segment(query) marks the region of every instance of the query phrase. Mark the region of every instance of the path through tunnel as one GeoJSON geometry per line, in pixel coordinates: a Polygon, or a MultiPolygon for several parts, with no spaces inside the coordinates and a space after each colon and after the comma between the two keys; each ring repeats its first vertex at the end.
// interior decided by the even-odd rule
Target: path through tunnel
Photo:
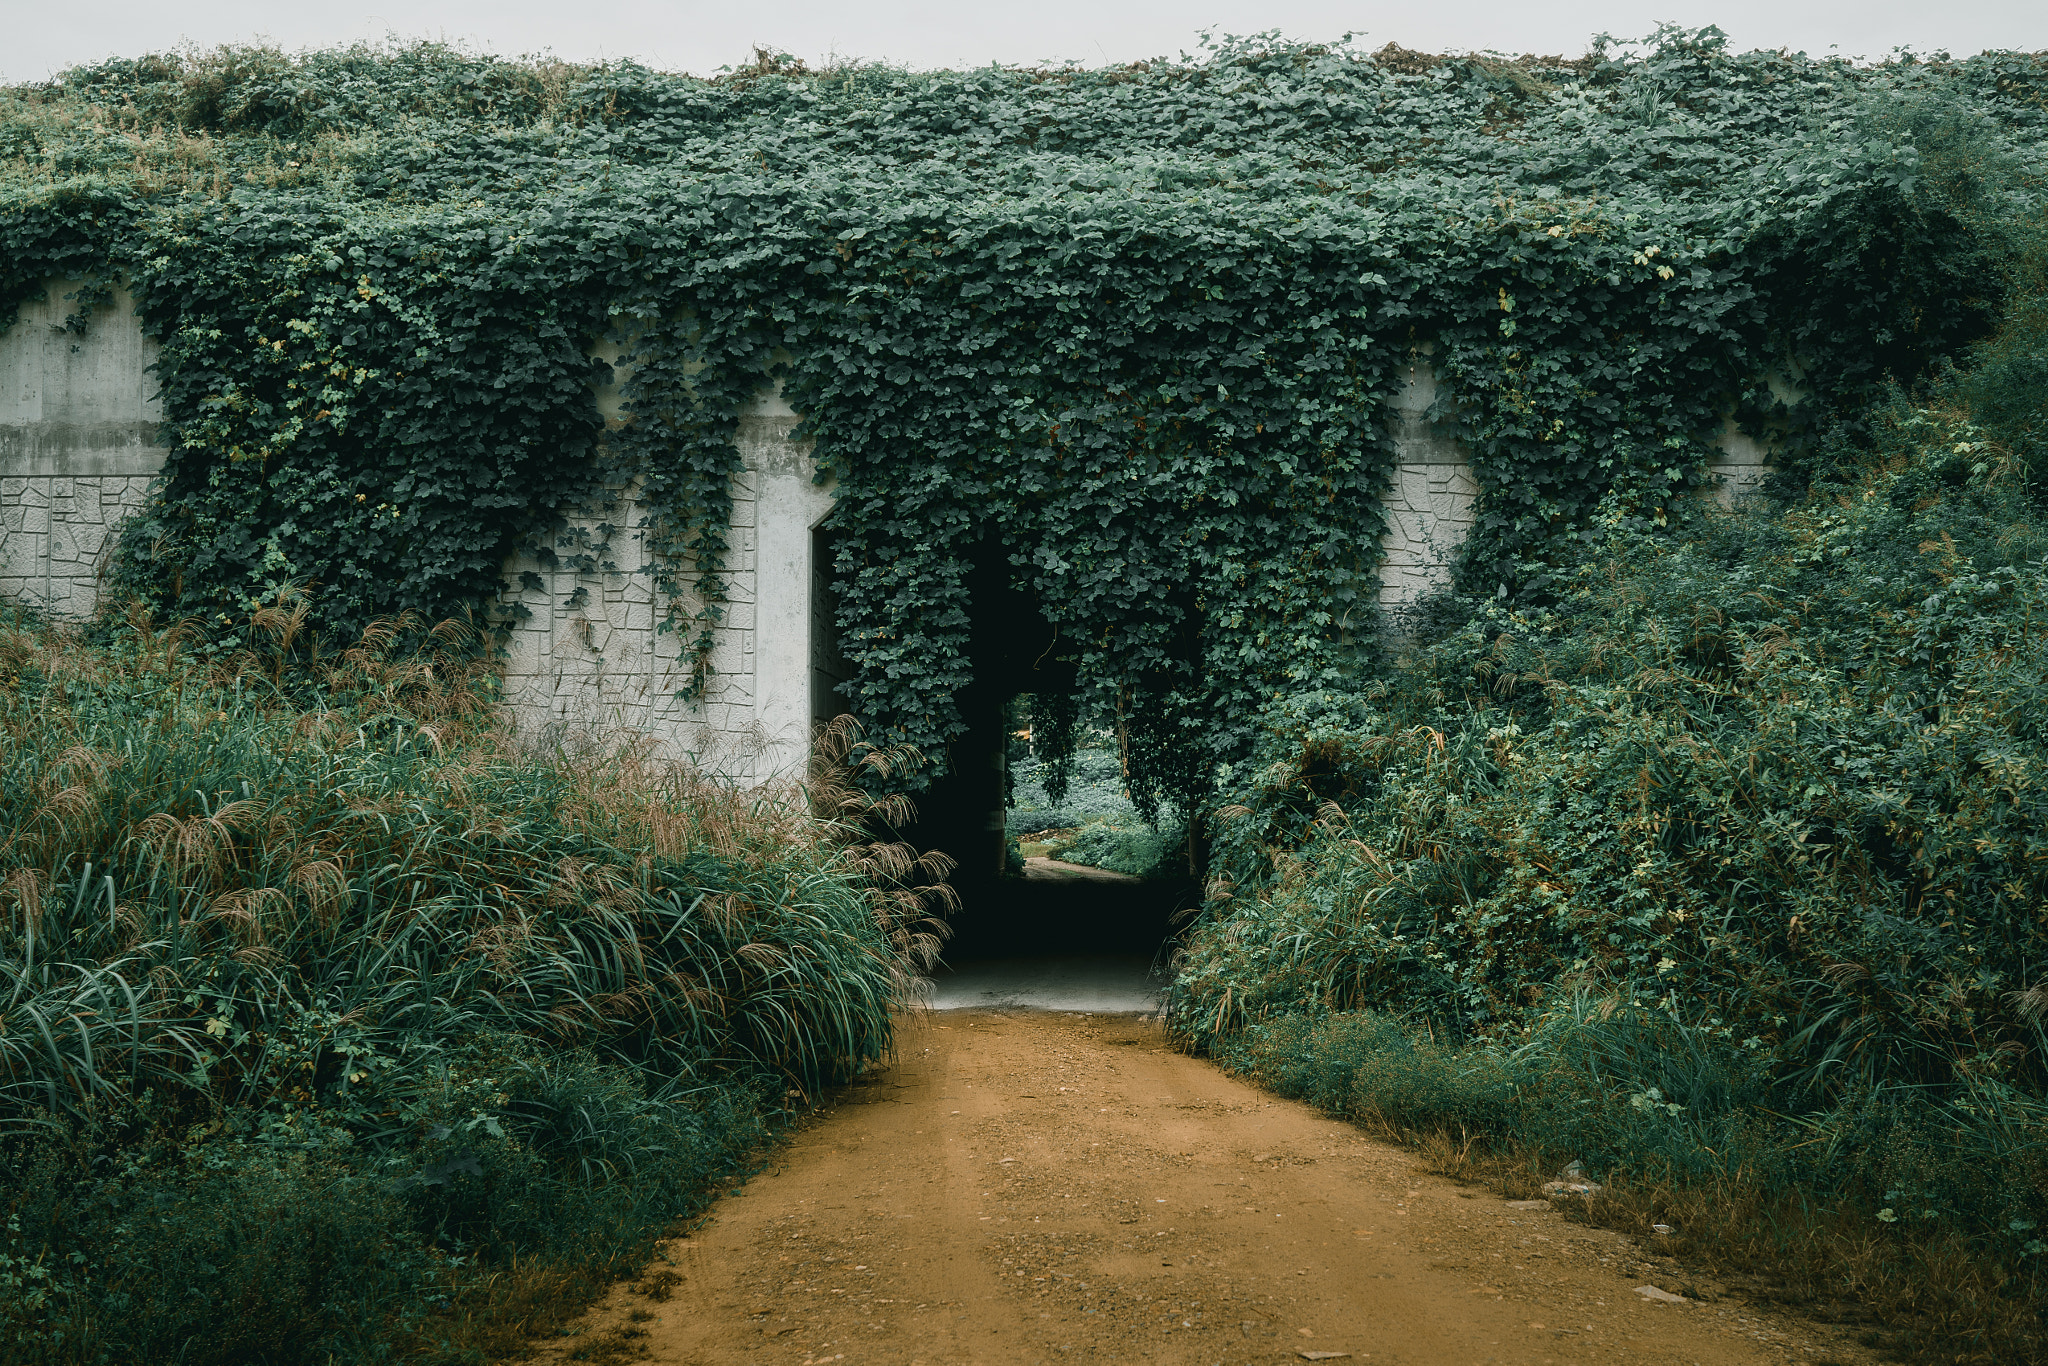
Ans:
{"type": "MultiPolygon", "coordinates": [[[[952,880],[961,900],[937,982],[936,1006],[1015,1006],[1081,1010],[1137,1010],[1156,998],[1177,914],[1200,900],[1193,876],[1140,878],[1033,857],[1020,872],[1012,866],[1006,820],[1007,767],[1014,740],[1011,702],[1021,694],[1065,693],[1074,687],[1074,665],[1060,660],[1056,630],[1030,594],[1017,586],[1002,544],[990,539],[979,548],[969,577],[971,682],[954,698],[967,731],[949,745],[942,772],[916,797],[917,819],[900,834],[920,849],[940,849],[959,863],[952,880]]],[[[827,567],[832,563],[828,531],[814,549],[814,641],[832,642],[835,613],[827,567]]],[[[814,663],[813,711],[821,721],[843,707],[837,686],[850,672],[829,644],[814,663]]]]}

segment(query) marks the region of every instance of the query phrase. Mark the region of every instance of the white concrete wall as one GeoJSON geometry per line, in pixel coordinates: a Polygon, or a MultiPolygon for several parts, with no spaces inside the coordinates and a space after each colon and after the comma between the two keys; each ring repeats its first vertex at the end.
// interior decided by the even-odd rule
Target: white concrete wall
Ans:
{"type": "MultiPolygon", "coordinates": [[[[1731,414],[1724,419],[1723,429],[1716,439],[1722,455],[1709,464],[1709,472],[1716,480],[1711,493],[1725,505],[1731,505],[1744,496],[1758,492],[1773,470],[1769,443],[1741,431],[1731,414]]],[[[1773,398],[1782,405],[1796,405],[1811,395],[1803,382],[1803,373],[1796,364],[1788,364],[1782,368],[1767,372],[1764,378],[1773,398]]]]}
{"type": "MultiPolygon", "coordinates": [[[[504,691],[524,733],[569,742],[630,727],[654,738],[664,752],[748,781],[800,774],[809,752],[813,617],[810,611],[812,530],[831,509],[831,489],[816,483],[808,445],[788,439],[798,417],[776,392],[764,392],[739,423],[738,443],[746,471],[734,479],[723,621],[715,629],[710,674],[701,699],[680,700],[689,680],[681,649],[697,635],[697,599],[687,598],[670,613],[648,564],[635,488],[613,490],[613,504],[573,511],[552,568],[527,555],[508,562],[506,605],[521,604],[529,614],[511,625],[504,691]],[[608,546],[598,541],[600,522],[617,527],[608,546]],[[595,568],[571,568],[570,556],[597,558],[595,568]],[[529,573],[542,582],[538,589],[517,587],[529,573]],[[665,616],[677,623],[672,631],[658,628],[665,616]]],[[[615,394],[600,393],[600,405],[615,417],[615,394]]]]}
{"type": "Polygon", "coordinates": [[[25,305],[15,325],[0,333],[0,595],[61,615],[84,616],[92,611],[112,527],[138,507],[163,457],[154,444],[160,414],[148,372],[157,350],[136,325],[129,296],[120,291],[84,334],[67,332],[62,324],[78,305],[63,298],[76,285],[57,285],[43,302],[25,305]]]}
{"type": "Polygon", "coordinates": [[[818,483],[810,445],[788,439],[798,417],[777,392],[760,396],[755,414],[742,420],[739,443],[755,493],[754,617],[750,623],[757,664],[754,689],[755,719],[763,746],[760,767],[763,773],[790,774],[801,772],[809,755],[813,723],[812,692],[814,663],[830,646],[813,635],[823,625],[812,613],[814,531],[833,508],[832,487],[818,483]]]}
{"type": "Polygon", "coordinates": [[[1428,412],[1439,396],[1434,371],[1426,356],[1417,356],[1405,367],[1389,433],[1396,447],[1396,466],[1383,505],[1389,527],[1382,543],[1379,604],[1397,628],[1402,616],[1430,592],[1448,583],[1455,552],[1472,529],[1478,490],[1464,446],[1429,421],[1428,412]]]}

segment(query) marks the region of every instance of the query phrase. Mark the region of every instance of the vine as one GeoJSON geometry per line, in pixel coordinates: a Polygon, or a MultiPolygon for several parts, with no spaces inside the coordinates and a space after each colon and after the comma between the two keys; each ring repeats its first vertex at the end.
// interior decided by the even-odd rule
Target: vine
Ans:
{"type": "Polygon", "coordinates": [[[1221,42],[1198,60],[1108,69],[798,72],[765,62],[713,83],[627,65],[539,69],[433,48],[109,62],[0,99],[0,307],[58,277],[131,282],[161,362],[172,457],[153,503],[124,540],[123,575],[166,609],[223,616],[288,584],[317,587],[321,624],[342,633],[401,608],[439,616],[492,599],[511,550],[554,551],[562,509],[600,490],[635,489],[653,565],[700,687],[724,606],[739,417],[760,387],[779,380],[837,485],[838,585],[852,708],[883,738],[937,752],[963,728],[951,699],[968,679],[969,569],[992,554],[1055,625],[1084,710],[1118,716],[1137,798],[1192,800],[1218,765],[1244,756],[1273,698],[1355,675],[1376,640],[1376,565],[1400,374],[1428,350],[1482,488],[1479,526],[1458,571],[1466,592],[1539,599],[1601,499],[1616,494],[1649,526],[1698,484],[1728,421],[1776,434],[1793,466],[1877,382],[1910,377],[1972,336],[1997,299],[2000,219],[2038,211],[2043,115],[2043,61],[2016,54],[1866,68],[1775,53],[1732,54],[1714,31],[1665,30],[1632,51],[1517,63],[1255,40],[1221,42]],[[618,347],[626,412],[607,431],[594,400],[604,346],[618,347]]]}

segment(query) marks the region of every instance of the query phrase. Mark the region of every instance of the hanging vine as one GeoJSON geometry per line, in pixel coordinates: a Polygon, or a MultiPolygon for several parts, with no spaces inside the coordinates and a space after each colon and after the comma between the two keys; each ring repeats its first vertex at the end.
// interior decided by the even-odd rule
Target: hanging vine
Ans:
{"type": "Polygon", "coordinates": [[[1196,61],[1099,70],[748,72],[712,83],[617,63],[564,75],[431,48],[394,51],[384,74],[325,55],[208,69],[206,56],[108,63],[5,92],[0,118],[0,307],[60,278],[128,281],[157,338],[172,455],[158,493],[123,541],[122,579],[169,611],[227,617],[286,583],[316,588],[320,624],[343,634],[400,609],[441,616],[491,599],[513,550],[555,553],[562,509],[600,489],[629,490],[696,689],[704,685],[729,589],[737,423],[760,387],[779,380],[836,484],[837,580],[852,707],[880,738],[938,752],[963,726],[951,699],[968,680],[969,568],[992,552],[1055,625],[1084,709],[1119,718],[1138,799],[1186,799],[1248,748],[1273,698],[1353,675],[1376,635],[1376,567],[1399,375],[1428,348],[1483,492],[1459,582],[1486,596],[1538,597],[1598,502],[1613,495],[1650,526],[1697,484],[1729,419],[1778,434],[1792,464],[1845,406],[1888,376],[1907,377],[1972,335],[1994,300],[1997,203],[1972,166],[2041,149],[2043,63],[2017,54],[1873,68],[1727,49],[1717,32],[1666,30],[1632,52],[1514,63],[1257,40],[1222,42],[1196,61]],[[607,431],[594,401],[604,346],[620,355],[625,412],[607,431]],[[1796,402],[1763,383],[1790,368],[1801,377],[1796,402]]]}

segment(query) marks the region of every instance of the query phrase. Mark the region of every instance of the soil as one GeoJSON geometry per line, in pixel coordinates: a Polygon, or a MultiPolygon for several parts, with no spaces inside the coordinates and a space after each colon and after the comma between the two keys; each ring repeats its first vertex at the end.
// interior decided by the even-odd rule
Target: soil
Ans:
{"type": "Polygon", "coordinates": [[[1143,1016],[961,1010],[906,1019],[895,1064],[841,1094],[692,1234],[667,1241],[639,1283],[623,1286],[544,1357],[702,1366],[1109,1362],[1236,1363],[1337,1359],[1383,1363],[1820,1363],[1870,1360],[1836,1332],[1727,1297],[1671,1303],[1639,1295],[1672,1270],[1632,1238],[1574,1223],[1542,1202],[1512,1202],[1426,1174],[1415,1156],[1170,1050],[1156,1021],[1143,1016]]]}

